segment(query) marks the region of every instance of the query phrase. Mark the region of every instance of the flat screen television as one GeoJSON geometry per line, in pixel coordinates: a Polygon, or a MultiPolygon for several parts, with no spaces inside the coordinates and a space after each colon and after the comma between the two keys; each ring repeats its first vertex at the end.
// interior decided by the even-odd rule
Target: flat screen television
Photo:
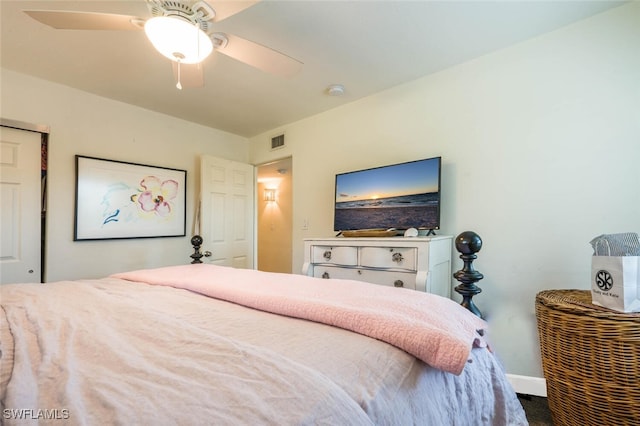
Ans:
{"type": "Polygon", "coordinates": [[[440,228],[440,193],[441,157],[432,158],[337,174],[335,180],[334,231],[345,231],[379,229],[390,229],[405,230],[409,228],[425,229],[432,231],[440,228]]]}

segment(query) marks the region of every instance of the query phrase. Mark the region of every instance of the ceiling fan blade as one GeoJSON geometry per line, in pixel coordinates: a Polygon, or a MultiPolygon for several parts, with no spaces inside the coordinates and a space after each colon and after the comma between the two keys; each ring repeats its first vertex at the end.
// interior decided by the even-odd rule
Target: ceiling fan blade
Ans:
{"type": "Polygon", "coordinates": [[[132,16],[91,12],[67,11],[27,10],[23,12],[36,20],[44,24],[57,29],[86,30],[141,30],[144,19],[132,16]]]}
{"type": "Polygon", "coordinates": [[[252,6],[261,0],[253,1],[235,1],[223,0],[221,1],[209,1],[210,6],[215,10],[215,17],[212,22],[218,22],[244,10],[252,6]]]}
{"type": "Polygon", "coordinates": [[[176,83],[180,83],[182,88],[198,88],[204,86],[204,72],[202,63],[192,64],[185,64],[183,63],[179,64],[174,61],[172,61],[173,72],[176,83]],[[179,74],[178,71],[178,66],[179,68],[179,74]]]}
{"type": "MultiPolygon", "coordinates": [[[[283,77],[290,77],[297,73],[302,67],[303,63],[280,52],[259,44],[234,35],[224,34],[223,38],[228,41],[215,49],[230,57],[259,69],[283,77]]],[[[213,34],[213,38],[217,39],[217,34],[213,34]]]]}

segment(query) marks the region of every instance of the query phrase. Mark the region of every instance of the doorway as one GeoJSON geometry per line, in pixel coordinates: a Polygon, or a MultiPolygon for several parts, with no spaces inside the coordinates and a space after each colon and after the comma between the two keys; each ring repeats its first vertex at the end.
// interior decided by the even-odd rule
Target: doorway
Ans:
{"type": "Polygon", "coordinates": [[[271,272],[292,273],[292,238],[293,208],[292,179],[293,175],[292,166],[292,157],[282,159],[257,166],[257,201],[256,205],[257,213],[257,270],[271,272]]]}

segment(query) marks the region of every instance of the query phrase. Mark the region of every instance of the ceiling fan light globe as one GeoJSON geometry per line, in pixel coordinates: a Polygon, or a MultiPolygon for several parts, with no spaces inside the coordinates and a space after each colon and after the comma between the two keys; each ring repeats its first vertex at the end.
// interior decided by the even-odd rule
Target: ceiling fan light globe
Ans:
{"type": "Polygon", "coordinates": [[[195,64],[201,62],[210,55],[213,49],[213,44],[211,38],[197,26],[189,22],[179,18],[162,16],[149,19],[145,24],[144,29],[149,40],[159,53],[171,60],[182,63],[189,64],[195,64]]]}

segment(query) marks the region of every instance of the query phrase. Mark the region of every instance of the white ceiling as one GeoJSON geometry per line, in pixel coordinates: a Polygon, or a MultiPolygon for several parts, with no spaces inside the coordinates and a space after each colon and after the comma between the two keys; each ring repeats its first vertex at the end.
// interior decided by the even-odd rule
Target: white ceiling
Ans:
{"type": "Polygon", "coordinates": [[[205,88],[176,90],[170,62],[154,50],[142,32],[54,30],[28,17],[22,9],[77,10],[116,13],[149,17],[145,0],[121,1],[18,1],[0,0],[1,11],[0,34],[2,67],[247,137],[255,135],[472,59],[577,21],[621,4],[613,1],[578,0],[560,1],[392,1],[263,1],[217,24],[214,30],[234,34],[278,50],[305,63],[300,73],[288,79],[270,75],[222,55],[214,54],[205,61],[205,88]],[[323,89],[334,83],[344,84],[347,92],[341,97],[326,96],[323,89]]]}

